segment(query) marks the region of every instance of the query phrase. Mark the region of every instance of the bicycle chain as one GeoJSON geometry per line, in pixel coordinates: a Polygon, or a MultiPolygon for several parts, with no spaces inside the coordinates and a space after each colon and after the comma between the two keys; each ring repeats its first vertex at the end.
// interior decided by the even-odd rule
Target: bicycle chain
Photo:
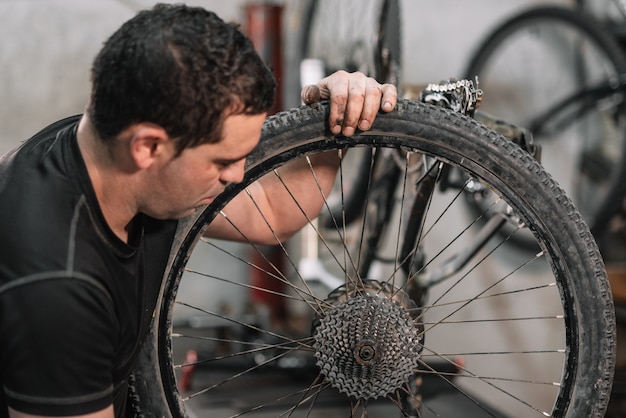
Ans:
{"type": "Polygon", "coordinates": [[[332,294],[327,300],[331,305],[325,316],[319,319],[314,334],[314,348],[318,366],[328,382],[342,393],[357,399],[375,399],[393,393],[407,383],[418,364],[420,354],[422,329],[416,322],[414,305],[405,293],[378,282],[368,281],[360,291],[354,287],[350,288],[343,286],[332,294]]]}
{"type": "Polygon", "coordinates": [[[473,116],[475,111],[480,105],[482,99],[483,91],[477,88],[478,84],[477,78],[475,83],[468,79],[459,80],[451,79],[440,83],[432,83],[427,85],[425,89],[421,91],[418,100],[427,103],[438,105],[469,116],[473,116]]]}

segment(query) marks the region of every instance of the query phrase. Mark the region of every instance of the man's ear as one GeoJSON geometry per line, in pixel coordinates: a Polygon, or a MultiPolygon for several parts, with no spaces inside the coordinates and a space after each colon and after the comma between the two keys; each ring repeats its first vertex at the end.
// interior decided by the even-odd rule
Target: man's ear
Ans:
{"type": "Polygon", "coordinates": [[[147,168],[152,165],[157,158],[167,157],[168,147],[166,147],[170,140],[169,136],[164,129],[157,125],[151,124],[139,123],[131,127],[129,132],[130,144],[129,142],[131,157],[138,169],[147,168]]]}

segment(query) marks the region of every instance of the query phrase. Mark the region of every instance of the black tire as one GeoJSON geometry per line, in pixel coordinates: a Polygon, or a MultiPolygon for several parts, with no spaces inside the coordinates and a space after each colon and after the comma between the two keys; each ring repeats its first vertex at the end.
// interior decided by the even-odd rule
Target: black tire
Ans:
{"type": "MultiPolygon", "coordinates": [[[[567,196],[536,161],[514,144],[475,121],[455,113],[420,103],[400,101],[396,111],[378,116],[372,130],[348,139],[328,133],[328,104],[305,107],[271,116],[264,127],[261,143],[249,158],[244,183],[230,186],[217,200],[194,218],[182,223],[172,253],[151,335],[146,341],[136,374],[137,396],[146,416],[183,416],[201,406],[213,416],[256,416],[255,411],[276,417],[300,402],[293,415],[324,411],[343,399],[346,417],[350,407],[366,409],[370,417],[399,416],[398,393],[419,386],[414,401],[423,401],[422,414],[442,416],[544,416],[567,417],[602,417],[608,401],[615,357],[615,328],[611,295],[600,253],[583,219],[567,196]],[[228,212],[227,203],[255,180],[304,155],[354,146],[379,147],[401,152],[416,151],[407,156],[407,162],[424,153],[466,171],[476,181],[483,181],[507,202],[533,232],[543,252],[532,256],[512,255],[498,246],[486,248],[455,276],[429,288],[430,299],[417,310],[390,281],[398,271],[394,265],[382,278],[366,277],[377,297],[346,293],[345,288],[311,296],[310,304],[300,302],[290,310],[289,325],[270,323],[250,309],[250,298],[235,297],[228,308],[199,306],[193,310],[199,317],[181,315],[173,306],[185,306],[184,296],[198,295],[197,288],[189,293],[188,281],[204,280],[212,285],[203,295],[225,294],[220,285],[247,289],[244,278],[232,269],[223,274],[216,271],[228,261],[249,267],[248,262],[225,248],[223,243],[199,238],[208,223],[228,212]],[[176,386],[181,371],[192,365],[184,362],[186,336],[193,318],[206,321],[207,327],[194,330],[205,335],[193,343],[201,362],[209,367],[198,369],[193,390],[180,393],[176,386]],[[327,346],[360,348],[366,339],[374,348],[376,363],[340,357],[353,366],[325,373],[325,378],[307,359],[326,367],[327,346]],[[387,323],[370,322],[361,310],[348,311],[346,305],[358,307],[366,299],[394,311],[382,317],[395,319],[387,323]],[[419,357],[399,340],[416,331],[404,322],[408,317],[413,326],[421,325],[419,357]],[[212,275],[204,276],[192,272],[207,255],[204,251],[217,253],[220,262],[210,265],[212,275]],[[399,383],[393,376],[406,374],[407,366],[421,378],[411,385],[399,383]],[[368,337],[355,346],[349,330],[359,330],[368,337]],[[391,394],[359,403],[354,398],[378,396],[372,387],[391,394]],[[386,378],[372,378],[363,373],[376,367],[386,378]],[[286,354],[284,363],[263,362],[277,355],[286,354]],[[349,318],[346,322],[327,309],[327,304],[349,318]],[[317,397],[312,381],[325,387],[317,397]],[[377,340],[370,326],[387,336],[377,340]],[[305,318],[304,326],[296,327],[295,318],[305,318]],[[248,354],[233,357],[242,346],[248,354]],[[305,308],[322,312],[318,318],[305,308]],[[381,346],[392,351],[381,353],[381,346]]],[[[426,264],[431,272],[452,254],[471,243],[476,224],[463,221],[460,193],[439,195],[432,199],[421,243],[427,254],[426,264]]],[[[340,263],[351,257],[345,245],[335,259],[340,271],[348,268],[340,263]]],[[[280,280],[289,278],[289,271],[270,270],[280,280]]],[[[401,232],[392,225],[391,244],[401,232]]],[[[299,286],[297,292],[320,291],[311,287],[299,286]]],[[[290,268],[304,274],[294,259],[290,268]]]]}
{"type": "MultiPolygon", "coordinates": [[[[479,45],[470,60],[464,75],[469,78],[478,77],[484,96],[480,110],[532,131],[535,141],[543,147],[541,159],[543,165],[567,191],[596,235],[603,233],[607,223],[621,205],[626,192],[626,120],[624,116],[626,110],[625,91],[623,87],[611,92],[592,95],[588,106],[581,98],[567,105],[556,105],[582,91],[589,91],[597,86],[617,82],[626,72],[626,60],[620,46],[594,18],[579,11],[557,7],[536,7],[518,14],[500,24],[479,45]],[[559,108],[556,113],[542,124],[537,123],[552,108],[559,108]]],[[[513,240],[519,245],[530,247],[524,240],[513,240]]]]}

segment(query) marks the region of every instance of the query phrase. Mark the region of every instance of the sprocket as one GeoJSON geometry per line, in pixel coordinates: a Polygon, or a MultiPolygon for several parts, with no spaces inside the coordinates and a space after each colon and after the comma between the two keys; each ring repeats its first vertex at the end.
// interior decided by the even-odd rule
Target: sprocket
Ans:
{"type": "Polygon", "coordinates": [[[328,382],[342,393],[357,399],[375,399],[392,393],[407,383],[418,364],[421,347],[420,343],[421,335],[420,328],[405,306],[397,300],[408,301],[408,297],[398,289],[390,293],[377,291],[346,292],[333,300],[332,306],[319,321],[314,334],[314,348],[318,366],[328,382]],[[402,295],[399,299],[390,297],[402,295]]]}

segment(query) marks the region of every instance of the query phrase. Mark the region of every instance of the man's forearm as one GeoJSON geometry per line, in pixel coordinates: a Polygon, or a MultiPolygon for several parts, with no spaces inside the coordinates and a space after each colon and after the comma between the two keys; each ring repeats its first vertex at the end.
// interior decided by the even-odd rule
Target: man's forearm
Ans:
{"type": "Polygon", "coordinates": [[[297,232],[311,219],[317,216],[324,204],[325,199],[331,191],[340,161],[338,151],[328,151],[295,160],[279,168],[248,187],[248,193],[240,193],[223,211],[228,219],[219,216],[207,230],[206,235],[212,237],[240,241],[250,241],[261,244],[275,245],[288,239],[297,232]]]}

